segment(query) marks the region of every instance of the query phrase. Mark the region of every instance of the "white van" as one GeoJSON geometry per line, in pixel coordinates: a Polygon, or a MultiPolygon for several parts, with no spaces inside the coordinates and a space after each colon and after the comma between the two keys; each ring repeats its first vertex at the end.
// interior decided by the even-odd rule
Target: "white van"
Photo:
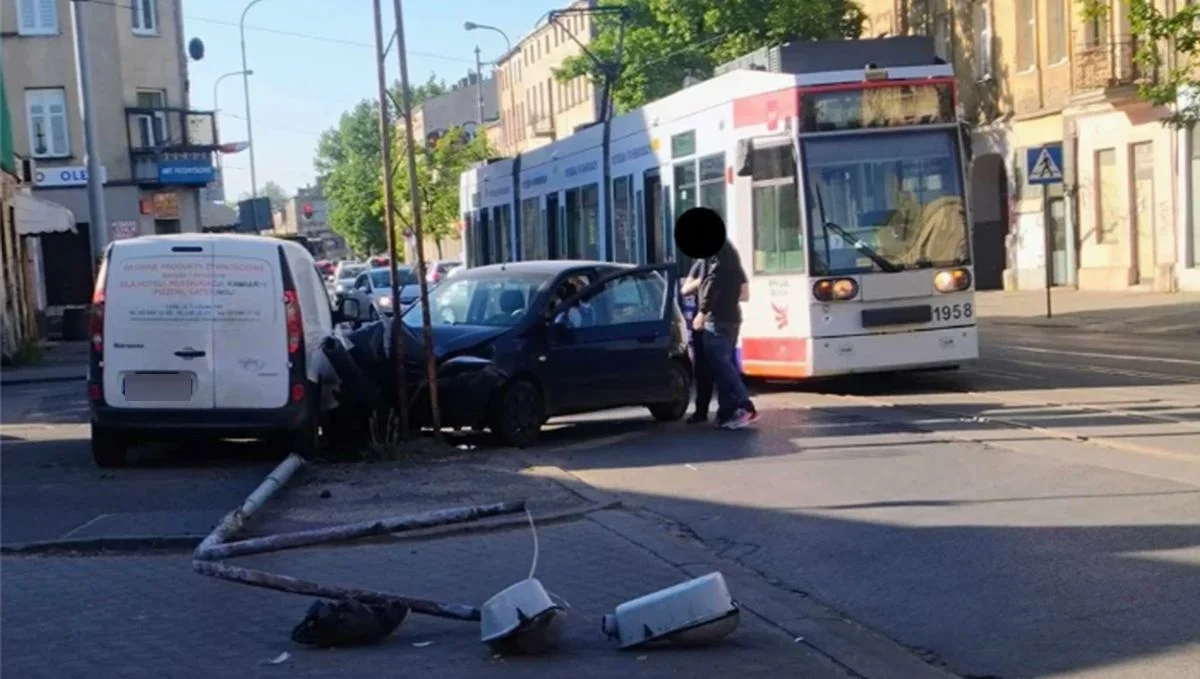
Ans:
{"type": "Polygon", "coordinates": [[[333,404],[334,377],[319,346],[347,310],[357,317],[357,308],[333,310],[311,253],[298,243],[267,237],[219,234],[189,234],[138,238],[113,242],[105,253],[94,292],[90,336],[89,390],[93,457],[100,466],[123,466],[130,445],[158,437],[208,435],[217,438],[266,438],[303,454],[315,449],[321,414],[333,404]]]}

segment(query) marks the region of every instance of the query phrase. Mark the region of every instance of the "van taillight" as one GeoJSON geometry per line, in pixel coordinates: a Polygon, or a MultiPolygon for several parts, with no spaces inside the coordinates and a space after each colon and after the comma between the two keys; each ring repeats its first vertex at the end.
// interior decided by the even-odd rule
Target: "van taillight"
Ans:
{"type": "Polygon", "coordinates": [[[302,318],[297,293],[293,290],[286,290],[284,294],[285,313],[288,338],[288,353],[295,353],[301,349],[303,336],[302,329],[302,318]]]}

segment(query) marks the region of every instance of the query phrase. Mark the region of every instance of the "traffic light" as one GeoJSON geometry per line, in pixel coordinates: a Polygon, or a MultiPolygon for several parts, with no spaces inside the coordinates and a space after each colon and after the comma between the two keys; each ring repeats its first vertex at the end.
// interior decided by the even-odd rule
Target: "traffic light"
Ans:
{"type": "Polygon", "coordinates": [[[303,215],[305,219],[311,219],[313,216],[313,212],[314,212],[312,204],[305,204],[302,209],[303,215]]]}

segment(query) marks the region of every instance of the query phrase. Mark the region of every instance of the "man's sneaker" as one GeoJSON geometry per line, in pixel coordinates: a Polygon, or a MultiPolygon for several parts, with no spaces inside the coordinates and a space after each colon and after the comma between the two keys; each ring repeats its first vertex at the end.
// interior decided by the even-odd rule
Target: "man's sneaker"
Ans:
{"type": "Polygon", "coordinates": [[[731,418],[720,425],[720,428],[734,430],[744,428],[756,420],[758,415],[754,412],[740,409],[731,418]]]}

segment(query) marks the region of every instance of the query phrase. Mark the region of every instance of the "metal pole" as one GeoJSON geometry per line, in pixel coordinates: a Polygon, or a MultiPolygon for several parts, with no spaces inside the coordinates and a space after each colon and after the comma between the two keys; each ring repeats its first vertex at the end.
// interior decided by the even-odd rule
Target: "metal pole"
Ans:
{"type": "Polygon", "coordinates": [[[1042,185],[1044,237],[1045,298],[1046,318],[1052,318],[1053,257],[1053,251],[1054,235],[1052,231],[1052,222],[1050,210],[1049,185],[1042,185]]]}
{"type": "MultiPolygon", "coordinates": [[[[390,337],[397,391],[396,406],[401,425],[401,439],[407,439],[409,432],[409,419],[403,342],[401,340],[401,324],[399,300],[399,282],[397,274],[397,250],[395,240],[395,209],[391,154],[391,131],[390,112],[386,80],[386,67],[384,59],[381,0],[373,0],[374,26],[376,57],[383,186],[385,233],[388,252],[388,260],[393,316],[390,337]]],[[[407,92],[407,81],[403,85],[407,92]]]]}
{"type": "Polygon", "coordinates": [[[476,44],[475,51],[475,58],[477,81],[477,123],[480,131],[482,131],[485,115],[484,110],[485,104],[484,100],[483,79],[480,47],[476,44]]]}
{"type": "Polygon", "coordinates": [[[420,295],[427,382],[429,391],[433,435],[436,440],[441,440],[441,422],[436,368],[433,350],[433,342],[423,246],[421,199],[421,188],[417,184],[416,152],[411,114],[412,108],[403,20],[402,0],[394,0],[394,9],[403,101],[407,158],[412,209],[412,219],[417,259],[418,280],[420,295]]]}
{"type": "Polygon", "coordinates": [[[85,21],[80,1],[76,0],[71,3],[71,11],[75,38],[76,58],[85,141],[87,172],[87,189],[90,220],[93,273],[95,273],[96,258],[108,240],[108,222],[103,192],[103,182],[101,160],[96,147],[98,136],[96,120],[94,115],[90,76],[90,65],[87,51],[85,21]]]}
{"type": "Polygon", "coordinates": [[[239,22],[241,56],[247,132],[247,140],[249,145],[250,159],[251,189],[251,198],[257,197],[256,165],[255,160],[255,147],[253,139],[251,107],[249,84],[249,72],[247,63],[244,20],[249,9],[262,0],[251,0],[242,12],[239,22]]]}

